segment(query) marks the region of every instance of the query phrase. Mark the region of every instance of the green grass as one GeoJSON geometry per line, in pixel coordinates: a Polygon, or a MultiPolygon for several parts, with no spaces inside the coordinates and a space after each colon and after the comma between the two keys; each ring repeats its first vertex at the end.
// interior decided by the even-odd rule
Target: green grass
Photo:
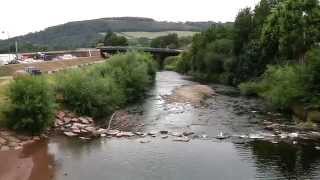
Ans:
{"type": "Polygon", "coordinates": [[[187,31],[163,31],[161,32],[120,32],[116,33],[117,35],[126,37],[126,38],[130,39],[145,38],[152,39],[156,38],[160,36],[164,36],[169,34],[174,33],[178,34],[179,37],[193,36],[195,34],[199,32],[187,31]]]}

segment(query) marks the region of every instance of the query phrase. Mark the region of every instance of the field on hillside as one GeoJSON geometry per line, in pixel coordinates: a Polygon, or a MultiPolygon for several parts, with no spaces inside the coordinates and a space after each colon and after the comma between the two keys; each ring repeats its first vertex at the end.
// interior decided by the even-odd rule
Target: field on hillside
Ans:
{"type": "Polygon", "coordinates": [[[161,36],[167,35],[171,33],[175,33],[178,34],[179,37],[193,36],[195,34],[199,32],[189,31],[162,31],[160,32],[118,32],[117,35],[123,36],[129,39],[145,38],[152,39],[161,36]]]}

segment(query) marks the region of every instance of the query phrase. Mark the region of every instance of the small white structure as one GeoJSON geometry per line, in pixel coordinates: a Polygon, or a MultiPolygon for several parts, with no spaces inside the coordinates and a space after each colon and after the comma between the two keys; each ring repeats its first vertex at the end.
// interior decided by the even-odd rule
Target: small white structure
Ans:
{"type": "Polygon", "coordinates": [[[0,54],[0,65],[4,65],[9,63],[11,61],[15,59],[15,54],[0,54]]]}

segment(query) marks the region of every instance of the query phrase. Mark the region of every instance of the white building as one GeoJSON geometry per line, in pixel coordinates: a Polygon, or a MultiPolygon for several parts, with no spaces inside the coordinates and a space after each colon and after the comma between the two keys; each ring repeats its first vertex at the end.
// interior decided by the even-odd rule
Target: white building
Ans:
{"type": "Polygon", "coordinates": [[[15,59],[15,54],[0,54],[0,65],[1,65],[9,64],[7,63],[15,59]]]}

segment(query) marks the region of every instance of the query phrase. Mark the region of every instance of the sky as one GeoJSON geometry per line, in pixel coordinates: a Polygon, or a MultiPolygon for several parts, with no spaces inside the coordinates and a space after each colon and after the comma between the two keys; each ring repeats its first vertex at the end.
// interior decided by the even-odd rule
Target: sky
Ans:
{"type": "Polygon", "coordinates": [[[259,0],[1,0],[0,21],[0,39],[4,39],[12,37],[42,30],[48,27],[66,23],[72,21],[77,21],[109,17],[133,16],[136,17],[147,17],[162,21],[214,21],[219,22],[234,21],[236,15],[239,10],[246,7],[253,7],[257,4],[259,0]]]}

